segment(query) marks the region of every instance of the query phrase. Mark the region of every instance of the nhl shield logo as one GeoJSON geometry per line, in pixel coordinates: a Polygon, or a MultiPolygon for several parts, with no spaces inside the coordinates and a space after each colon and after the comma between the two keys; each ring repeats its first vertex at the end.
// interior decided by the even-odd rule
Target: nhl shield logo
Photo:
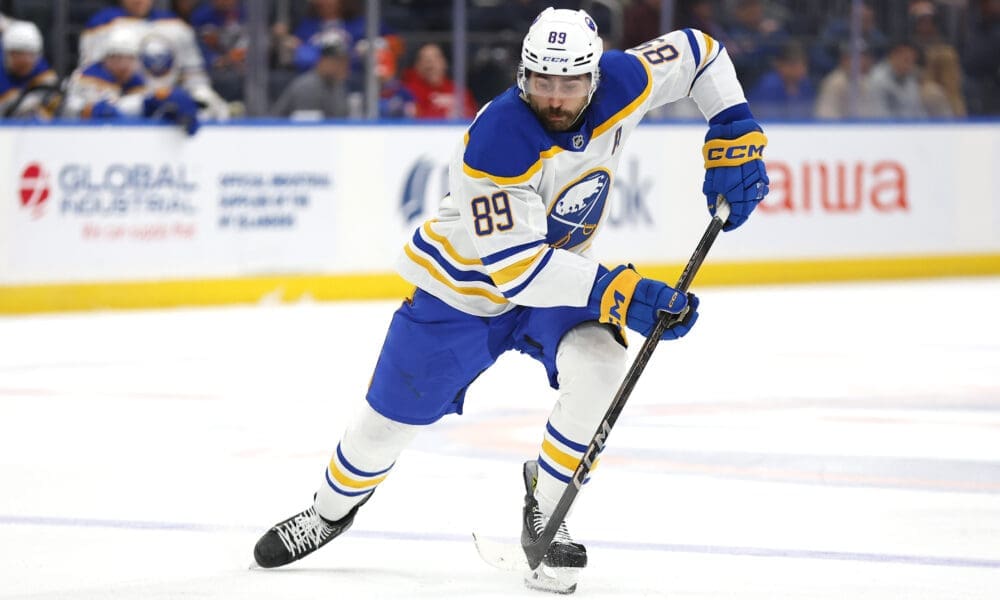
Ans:
{"type": "Polygon", "coordinates": [[[572,138],[572,142],[574,149],[579,149],[583,146],[584,142],[584,136],[581,134],[577,134],[572,138]]]}

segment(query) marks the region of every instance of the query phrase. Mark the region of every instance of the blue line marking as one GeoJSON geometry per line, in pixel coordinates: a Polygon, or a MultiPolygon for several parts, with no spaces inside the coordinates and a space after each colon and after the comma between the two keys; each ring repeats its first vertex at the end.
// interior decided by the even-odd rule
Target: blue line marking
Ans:
{"type": "MultiPolygon", "coordinates": [[[[1000,559],[948,556],[909,555],[886,553],[835,551],[789,548],[764,548],[760,547],[626,542],[607,540],[586,540],[588,546],[617,550],[753,557],[843,561],[967,568],[1000,569],[1000,559]]],[[[263,533],[267,527],[191,523],[36,516],[0,515],[0,526],[41,526],[83,528],[104,528],[126,530],[178,531],[205,533],[237,532],[246,533],[263,533]]],[[[368,539],[408,541],[425,541],[469,543],[471,536],[466,534],[432,533],[392,531],[376,531],[352,529],[346,535],[368,539]]],[[[502,538],[505,543],[518,544],[518,540],[502,538]]]]}

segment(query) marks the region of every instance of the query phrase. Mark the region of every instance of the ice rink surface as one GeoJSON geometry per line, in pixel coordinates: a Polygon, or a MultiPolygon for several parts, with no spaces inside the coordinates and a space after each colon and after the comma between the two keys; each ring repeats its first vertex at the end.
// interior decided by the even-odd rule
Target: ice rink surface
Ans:
{"type": "MultiPolygon", "coordinates": [[[[362,399],[395,302],[286,305],[0,318],[0,598],[77,599],[545,598],[546,594],[525,589],[516,575],[495,571],[477,558],[471,531],[513,540],[519,535],[520,462],[535,455],[555,392],[548,388],[542,368],[523,355],[507,354],[469,389],[465,416],[448,418],[421,434],[345,536],[288,569],[249,571],[254,541],[268,526],[308,506],[345,423],[362,399]]],[[[601,467],[578,501],[569,529],[588,546],[590,559],[577,598],[876,599],[998,599],[1000,586],[1000,278],[916,282],[700,290],[702,319],[688,338],[660,344],[609,441],[601,467]]]]}

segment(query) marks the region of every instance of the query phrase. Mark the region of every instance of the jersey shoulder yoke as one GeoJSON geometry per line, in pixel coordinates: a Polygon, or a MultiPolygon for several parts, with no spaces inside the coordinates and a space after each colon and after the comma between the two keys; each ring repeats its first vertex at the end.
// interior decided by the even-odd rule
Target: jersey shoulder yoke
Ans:
{"type": "Polygon", "coordinates": [[[556,150],[554,142],[528,106],[519,96],[519,89],[512,87],[494,99],[478,116],[468,130],[463,161],[466,174],[478,178],[487,177],[499,184],[513,184],[528,180],[540,168],[541,160],[556,150]]]}
{"type": "Polygon", "coordinates": [[[590,105],[596,129],[600,132],[602,125],[606,127],[620,120],[635,110],[648,96],[652,88],[651,74],[639,58],[621,51],[608,51],[603,54],[600,62],[601,76],[600,85],[590,105]]]}

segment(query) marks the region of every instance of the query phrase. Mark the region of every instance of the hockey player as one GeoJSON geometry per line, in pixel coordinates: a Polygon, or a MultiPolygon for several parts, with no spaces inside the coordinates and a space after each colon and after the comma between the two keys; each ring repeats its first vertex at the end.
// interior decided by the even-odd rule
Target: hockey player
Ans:
{"type": "Polygon", "coordinates": [[[199,116],[204,119],[223,119],[229,116],[228,105],[212,88],[206,72],[203,58],[192,28],[171,12],[153,8],[153,0],[121,0],[120,6],[106,8],[96,13],[88,22],[80,37],[79,53],[80,57],[79,68],[85,68],[101,60],[105,53],[105,47],[114,31],[125,29],[133,31],[140,44],[140,63],[143,78],[155,89],[182,87],[198,102],[201,109],[199,116]]]}
{"type": "Polygon", "coordinates": [[[43,46],[43,38],[37,26],[28,21],[8,21],[0,41],[2,48],[2,63],[0,63],[0,118],[51,118],[59,100],[58,77],[50,67],[42,54],[43,46]]]}
{"type": "Polygon", "coordinates": [[[122,28],[108,36],[103,45],[104,56],[102,60],[74,73],[69,81],[64,111],[65,116],[93,119],[116,119],[124,117],[144,117],[180,124],[189,135],[193,135],[200,125],[197,116],[198,106],[194,99],[182,88],[150,88],[140,73],[138,65],[139,43],[132,30],[122,28]]]}
{"type": "MultiPolygon", "coordinates": [[[[593,20],[583,11],[548,8],[539,15],[524,38],[517,83],[482,109],[457,148],[450,170],[450,193],[435,216],[417,228],[400,257],[399,272],[417,288],[393,316],[361,414],[348,425],[331,459],[311,507],[272,527],[256,544],[254,558],[261,567],[276,567],[302,558],[345,531],[418,431],[447,414],[461,413],[468,387],[502,353],[515,348],[541,362],[559,396],[545,426],[538,456],[524,464],[523,541],[537,540],[626,372],[626,327],[647,336],[663,310],[683,317],[663,334],[663,340],[684,336],[697,320],[698,299],[638,274],[629,264],[608,269],[589,256],[591,243],[609,210],[605,207],[623,146],[648,110],[690,95],[710,122],[703,151],[706,169],[703,191],[713,214],[720,193],[732,208],[723,230],[740,227],[769,190],[761,153],[767,141],[751,113],[727,52],[716,40],[697,30],[674,31],[627,51],[605,51],[593,20]]],[[[564,593],[574,591],[578,572],[587,562],[586,550],[560,523],[560,532],[527,585],[564,593]]]]}

